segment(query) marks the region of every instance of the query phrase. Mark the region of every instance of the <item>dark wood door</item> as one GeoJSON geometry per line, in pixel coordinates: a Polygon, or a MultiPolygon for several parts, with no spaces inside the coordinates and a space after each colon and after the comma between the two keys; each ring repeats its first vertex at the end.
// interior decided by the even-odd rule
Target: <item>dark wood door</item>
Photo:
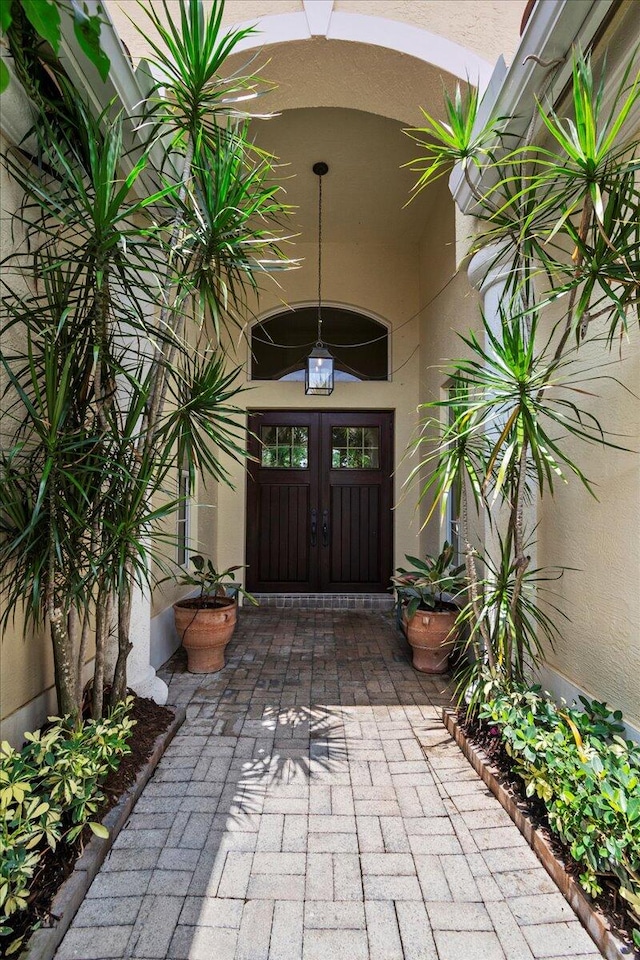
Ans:
{"type": "Polygon", "coordinates": [[[266,411],[249,414],[250,454],[247,507],[247,582],[249,590],[271,592],[378,592],[387,589],[392,567],[392,487],[393,413],[361,411],[319,412],[266,411]]]}

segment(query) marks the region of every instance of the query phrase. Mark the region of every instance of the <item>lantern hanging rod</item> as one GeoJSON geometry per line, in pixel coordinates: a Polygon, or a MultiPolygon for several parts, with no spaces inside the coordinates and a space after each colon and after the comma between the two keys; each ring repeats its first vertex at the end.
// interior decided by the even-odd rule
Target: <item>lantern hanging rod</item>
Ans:
{"type": "Polygon", "coordinates": [[[307,358],[305,378],[305,395],[315,395],[328,396],[332,393],[334,386],[334,359],[323,343],[322,338],[322,179],[328,171],[328,165],[324,162],[318,162],[313,165],[313,172],[318,176],[318,290],[317,341],[315,346],[307,358]]]}
{"type": "Polygon", "coordinates": [[[317,346],[321,346],[323,342],[322,339],[322,179],[328,172],[329,168],[326,162],[321,161],[315,163],[312,168],[318,179],[318,301],[317,324],[317,346]]]}

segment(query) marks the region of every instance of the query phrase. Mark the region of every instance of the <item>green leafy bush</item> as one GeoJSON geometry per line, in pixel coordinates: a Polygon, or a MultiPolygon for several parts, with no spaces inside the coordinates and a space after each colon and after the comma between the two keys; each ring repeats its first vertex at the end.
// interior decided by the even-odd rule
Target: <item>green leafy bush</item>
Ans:
{"type": "MultiPolygon", "coordinates": [[[[606,704],[580,698],[584,710],[559,707],[542,695],[538,687],[494,694],[481,708],[480,717],[496,725],[517,774],[525,781],[527,796],[537,795],[546,805],[551,826],[569,846],[573,857],[585,871],[579,876],[583,888],[593,895],[602,891],[601,877],[613,875],[617,878],[633,922],[640,925],[640,746],[622,738],[622,713],[610,711],[606,704]]],[[[640,934],[637,930],[633,938],[638,942],[640,934]]]]}
{"type": "Polygon", "coordinates": [[[409,620],[420,609],[443,611],[451,608],[451,604],[467,589],[467,579],[464,573],[466,564],[453,565],[454,551],[453,545],[445,541],[442,551],[437,557],[427,555],[425,560],[407,555],[406,560],[413,564],[414,569],[410,570],[400,567],[391,578],[392,587],[399,603],[406,603],[406,615],[409,620]]]}
{"type": "MultiPolygon", "coordinates": [[[[97,836],[108,836],[107,828],[92,820],[105,796],[99,787],[110,771],[117,768],[123,755],[130,752],[127,742],[135,722],[129,716],[132,701],[131,696],[115,708],[108,718],[73,726],[68,719],[50,718],[51,724],[45,731],[25,734],[25,746],[17,752],[6,742],[0,743],[0,938],[9,937],[13,932],[12,919],[27,907],[31,883],[38,865],[48,848],[55,849],[59,842],[75,843],[87,823],[97,836]]],[[[10,943],[7,953],[14,952],[21,946],[22,937],[10,943]]]]}

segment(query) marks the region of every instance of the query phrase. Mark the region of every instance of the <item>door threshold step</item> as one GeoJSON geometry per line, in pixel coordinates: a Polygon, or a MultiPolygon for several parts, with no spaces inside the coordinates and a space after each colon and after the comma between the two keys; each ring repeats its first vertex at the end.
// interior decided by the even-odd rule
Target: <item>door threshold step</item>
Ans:
{"type": "Polygon", "coordinates": [[[344,610],[359,609],[391,611],[394,604],[394,597],[388,594],[364,594],[344,593],[340,594],[312,593],[254,593],[253,595],[261,606],[283,608],[344,610]]]}

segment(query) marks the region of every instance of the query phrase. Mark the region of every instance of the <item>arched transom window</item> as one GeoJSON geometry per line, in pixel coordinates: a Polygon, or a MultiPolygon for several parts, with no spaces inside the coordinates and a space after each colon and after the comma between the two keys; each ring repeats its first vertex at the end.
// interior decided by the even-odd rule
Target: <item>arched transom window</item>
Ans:
{"type": "MultiPolygon", "coordinates": [[[[388,355],[389,339],[387,328],[380,322],[355,311],[336,307],[322,306],[322,340],[335,358],[335,381],[356,381],[387,380],[389,367],[388,355]]],[[[253,327],[251,334],[251,378],[262,380],[304,380],[305,361],[317,338],[317,306],[308,306],[285,311],[264,320],[253,327]]]]}

